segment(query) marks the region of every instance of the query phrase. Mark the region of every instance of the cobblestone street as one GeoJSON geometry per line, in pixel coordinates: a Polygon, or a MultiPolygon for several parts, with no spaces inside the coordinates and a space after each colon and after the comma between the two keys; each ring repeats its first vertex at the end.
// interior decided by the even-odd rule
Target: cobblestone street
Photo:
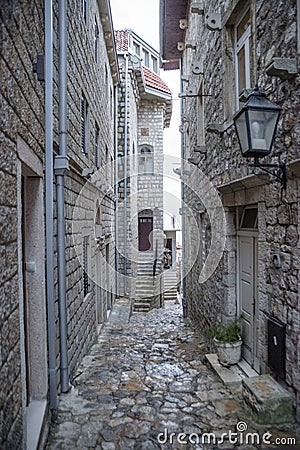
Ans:
{"type": "Polygon", "coordinates": [[[268,431],[272,434],[269,442],[275,442],[275,437],[295,437],[296,427],[292,425],[275,429],[251,425],[248,413],[243,410],[240,394],[230,392],[218,379],[205,362],[205,344],[203,339],[187,320],[182,318],[181,308],[170,301],[165,309],[154,310],[146,314],[135,314],[129,319],[129,303],[125,300],[119,300],[115,305],[108,322],[75,376],[73,389],[69,394],[61,395],[57,420],[52,427],[47,446],[48,450],[60,449],[139,450],[174,449],[241,449],[268,448],[299,449],[300,442],[293,446],[273,446],[269,444],[256,445],[240,440],[236,443],[227,439],[222,444],[220,438],[222,433],[235,432],[237,423],[242,432],[242,426],[247,427],[247,431],[237,434],[244,439],[247,432],[257,432],[261,436],[268,431]],[[208,431],[215,434],[216,443],[211,439],[210,444],[201,442],[201,436],[208,431]]]}

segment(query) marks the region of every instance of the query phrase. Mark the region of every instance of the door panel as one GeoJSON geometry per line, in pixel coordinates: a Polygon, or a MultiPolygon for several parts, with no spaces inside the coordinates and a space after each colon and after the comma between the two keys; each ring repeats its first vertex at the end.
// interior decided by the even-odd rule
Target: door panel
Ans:
{"type": "Polygon", "coordinates": [[[139,245],[139,250],[142,251],[146,251],[150,249],[151,248],[151,244],[150,235],[153,230],[153,218],[151,217],[140,217],[139,220],[138,225],[139,245]]]}
{"type": "Polygon", "coordinates": [[[252,236],[239,236],[239,297],[240,313],[243,314],[242,325],[243,347],[243,356],[247,362],[253,366],[256,348],[255,315],[256,280],[256,251],[255,253],[256,238],[252,236]]]}

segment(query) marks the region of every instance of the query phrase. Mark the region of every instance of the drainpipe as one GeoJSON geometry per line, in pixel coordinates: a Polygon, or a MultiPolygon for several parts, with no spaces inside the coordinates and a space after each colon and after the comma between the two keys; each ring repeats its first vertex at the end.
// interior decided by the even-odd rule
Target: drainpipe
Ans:
{"type": "Polygon", "coordinates": [[[128,129],[127,131],[128,123],[127,115],[128,111],[128,71],[129,55],[125,53],[125,105],[124,112],[125,116],[124,125],[124,225],[123,231],[124,235],[124,246],[123,250],[124,256],[124,296],[127,296],[127,253],[127,161],[128,145],[127,141],[128,137],[128,129]]]}
{"type": "Polygon", "coordinates": [[[44,7],[45,35],[45,63],[44,67],[45,71],[45,214],[46,222],[45,226],[46,244],[46,278],[48,341],[48,361],[49,383],[49,397],[51,409],[57,409],[58,405],[56,375],[57,370],[56,363],[56,334],[55,315],[54,292],[54,276],[53,231],[53,13],[52,0],[44,0],[44,7]]]}
{"type": "MultiPolygon", "coordinates": [[[[188,314],[187,300],[186,295],[186,281],[185,250],[185,200],[184,196],[185,192],[183,179],[184,169],[184,159],[185,155],[184,148],[184,135],[185,134],[181,133],[181,191],[181,201],[182,223],[182,247],[181,270],[181,289],[182,301],[183,317],[186,318],[188,314]]],[[[180,69],[180,75],[181,81],[180,92],[184,91],[183,90],[182,71],[182,62],[181,60],[180,69]]],[[[183,111],[183,98],[181,101],[180,114],[182,118],[183,111]]]]}
{"type": "Polygon", "coordinates": [[[59,18],[58,22],[59,40],[59,155],[55,157],[54,168],[56,179],[57,217],[57,241],[58,263],[58,285],[59,307],[60,346],[60,370],[61,392],[65,393],[69,391],[71,387],[69,380],[68,354],[67,337],[67,319],[66,296],[66,272],[65,249],[65,216],[64,193],[64,179],[65,171],[68,170],[67,143],[67,119],[66,115],[67,109],[67,71],[66,67],[67,39],[67,0],[59,0],[59,18]]]}
{"type": "Polygon", "coordinates": [[[115,260],[116,270],[115,269],[116,276],[116,294],[119,298],[119,251],[118,253],[119,245],[119,233],[118,206],[119,202],[118,195],[118,186],[119,176],[118,163],[119,165],[118,158],[118,87],[119,86],[115,85],[115,108],[114,112],[115,116],[114,121],[114,135],[115,157],[115,215],[115,260]]]}

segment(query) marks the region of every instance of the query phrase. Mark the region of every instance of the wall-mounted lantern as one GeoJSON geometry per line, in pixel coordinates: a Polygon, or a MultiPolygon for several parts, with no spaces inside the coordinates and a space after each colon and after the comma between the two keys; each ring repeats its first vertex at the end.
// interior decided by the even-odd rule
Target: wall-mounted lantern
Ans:
{"type": "Polygon", "coordinates": [[[271,153],[279,118],[282,108],[268,100],[266,96],[263,92],[259,91],[257,85],[249,96],[246,102],[239,112],[235,115],[233,119],[243,157],[254,157],[254,163],[250,166],[258,167],[277,178],[281,183],[282,187],[286,189],[286,168],[285,164],[262,164],[258,162],[258,159],[271,153]],[[266,168],[275,169],[271,172],[266,168]]]}

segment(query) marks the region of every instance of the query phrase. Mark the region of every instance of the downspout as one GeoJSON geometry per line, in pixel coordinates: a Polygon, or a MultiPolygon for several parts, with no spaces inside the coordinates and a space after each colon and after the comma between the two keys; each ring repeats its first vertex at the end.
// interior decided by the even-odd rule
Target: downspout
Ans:
{"type": "Polygon", "coordinates": [[[124,256],[124,296],[127,296],[127,236],[127,161],[128,145],[127,141],[128,137],[128,121],[127,117],[128,111],[128,70],[129,56],[126,52],[125,57],[125,105],[124,112],[125,116],[124,121],[124,225],[123,229],[124,237],[124,246],[123,250],[124,256]]]}
{"type": "Polygon", "coordinates": [[[115,269],[116,277],[116,294],[118,298],[119,296],[119,238],[119,229],[118,208],[119,204],[118,191],[119,173],[118,166],[119,162],[118,161],[118,85],[115,85],[115,93],[114,128],[114,135],[115,157],[115,215],[115,259],[116,271],[115,269]]]}
{"type": "Polygon", "coordinates": [[[67,59],[67,0],[59,0],[59,18],[58,22],[59,42],[59,155],[55,157],[54,168],[56,179],[57,217],[57,242],[58,264],[58,286],[59,308],[60,346],[60,370],[61,392],[65,393],[69,391],[71,387],[69,380],[68,353],[67,338],[67,319],[66,296],[66,271],[65,248],[65,216],[64,193],[64,179],[65,171],[68,170],[67,143],[67,71],[66,67],[67,59]]]}
{"type": "Polygon", "coordinates": [[[46,244],[46,278],[48,341],[48,360],[49,382],[49,397],[51,409],[57,409],[58,405],[56,375],[57,370],[56,363],[56,334],[55,315],[54,292],[54,266],[53,243],[53,167],[53,11],[52,0],[44,0],[44,7],[45,37],[45,62],[44,66],[45,74],[45,214],[46,222],[45,226],[46,244]]]}
{"type": "MultiPolygon", "coordinates": [[[[184,135],[185,134],[181,133],[181,201],[182,223],[182,247],[181,270],[181,289],[182,301],[183,317],[186,318],[188,314],[188,311],[186,295],[186,281],[185,250],[185,194],[184,183],[183,181],[185,153],[184,150],[184,135]]],[[[182,59],[180,62],[180,77],[181,81],[180,92],[184,91],[183,90],[182,71],[182,59]]],[[[181,118],[183,113],[183,98],[180,104],[181,105],[180,112],[181,118]]]]}

